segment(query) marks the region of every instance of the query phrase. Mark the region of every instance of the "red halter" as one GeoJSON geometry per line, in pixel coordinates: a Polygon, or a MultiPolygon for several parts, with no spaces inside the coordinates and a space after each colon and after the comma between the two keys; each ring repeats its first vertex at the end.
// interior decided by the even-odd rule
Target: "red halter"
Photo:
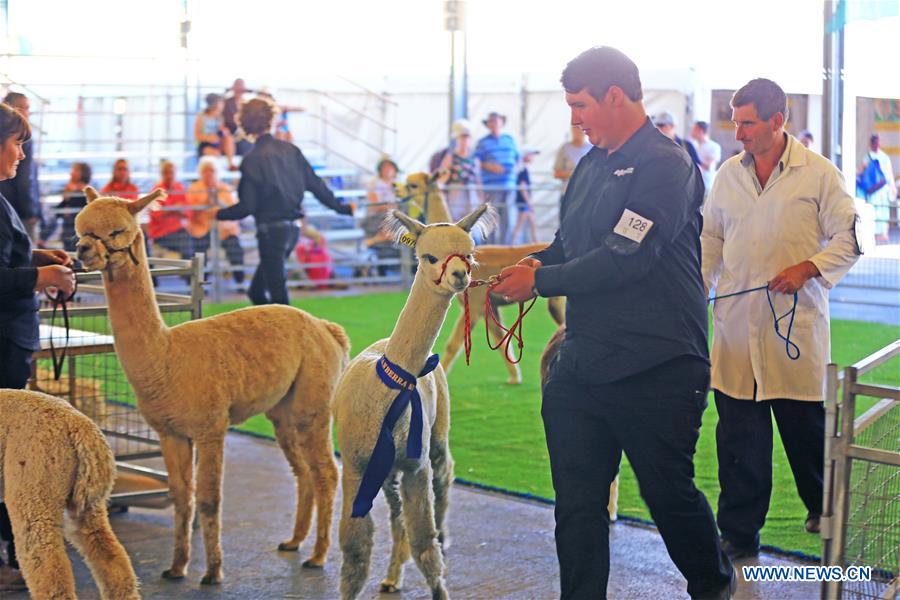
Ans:
{"type": "MultiPolygon", "coordinates": [[[[512,326],[508,329],[503,326],[493,309],[490,298],[490,290],[500,282],[500,277],[493,277],[487,280],[473,280],[463,292],[464,310],[464,347],[467,365],[469,365],[472,345],[471,336],[471,322],[468,289],[487,285],[489,289],[485,296],[485,304],[484,308],[486,341],[489,347],[494,351],[504,346],[504,358],[512,364],[517,364],[522,360],[524,345],[522,329],[523,318],[533,307],[537,299],[533,299],[526,308],[524,302],[519,302],[519,314],[512,326]],[[488,319],[492,319],[495,325],[504,332],[499,342],[495,345],[491,344],[488,319]],[[518,344],[518,356],[514,359],[510,358],[509,347],[514,338],[518,344]]],[[[462,254],[451,254],[445,260],[442,266],[441,273],[437,279],[433,280],[436,285],[440,284],[444,276],[450,259],[456,257],[461,259],[466,265],[466,274],[471,273],[471,262],[462,254]]]]}

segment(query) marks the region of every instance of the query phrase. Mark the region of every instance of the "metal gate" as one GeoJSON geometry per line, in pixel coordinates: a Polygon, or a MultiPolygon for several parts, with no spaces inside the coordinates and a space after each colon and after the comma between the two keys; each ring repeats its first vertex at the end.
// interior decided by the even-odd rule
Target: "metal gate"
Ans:
{"type": "Polygon", "coordinates": [[[826,599],[857,598],[892,600],[897,597],[900,579],[900,388],[862,383],[860,377],[900,355],[900,339],[840,373],[837,365],[829,364],[826,403],[825,491],[822,522],[823,566],[855,566],[871,567],[871,578],[867,581],[825,581],[821,596],[826,599]],[[856,418],[857,400],[865,396],[876,400],[866,412],[856,418]]]}

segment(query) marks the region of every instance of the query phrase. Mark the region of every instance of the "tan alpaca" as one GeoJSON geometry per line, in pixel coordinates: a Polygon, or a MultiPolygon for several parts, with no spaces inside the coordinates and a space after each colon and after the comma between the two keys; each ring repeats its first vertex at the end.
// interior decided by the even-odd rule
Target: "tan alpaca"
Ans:
{"type": "Polygon", "coordinates": [[[218,583],[223,578],[220,530],[224,442],[227,428],[262,412],[272,421],[278,441],[297,479],[298,498],[293,537],[279,545],[279,550],[296,550],[309,531],[314,505],[317,513],[316,547],[304,566],[321,567],[326,560],[337,475],[331,436],[331,401],[337,380],[348,359],[349,341],[341,327],[288,306],[251,307],[168,328],[164,323],[154,297],[143,241],[136,215],[161,194],[160,190],[133,202],[117,198],[99,198],[91,187],[85,189],[89,202],[76,219],[78,256],[87,268],[102,271],[117,356],[135,392],[138,410],[159,435],[175,509],[175,545],[172,566],[162,575],[173,580],[184,577],[190,557],[191,524],[194,511],[193,448],[197,449],[196,494],[208,565],[201,583],[218,583]]]}
{"type": "Polygon", "coordinates": [[[97,425],[63,400],[37,392],[21,390],[0,390],[0,493],[7,505],[13,526],[22,572],[32,597],[39,599],[76,599],[73,572],[66,553],[63,533],[64,513],[69,515],[65,536],[84,557],[100,590],[102,599],[121,600],[139,599],[137,580],[128,556],[111,529],[107,516],[107,503],[115,478],[115,462],[111,451],[97,425]]]}
{"type": "MultiPolygon", "coordinates": [[[[542,387],[546,380],[551,364],[559,352],[560,346],[565,338],[566,329],[565,325],[561,325],[549,340],[541,357],[540,370],[542,387]]],[[[617,474],[611,483],[609,492],[608,511],[610,521],[617,521],[618,491],[619,478],[617,474]]]]}
{"type": "MultiPolygon", "coordinates": [[[[371,515],[351,518],[351,509],[376,443],[384,417],[399,392],[383,384],[375,369],[382,355],[408,373],[418,375],[425,365],[454,296],[464,290],[470,281],[465,261],[471,263],[474,245],[470,232],[476,226],[488,233],[496,216],[484,205],[455,224],[441,223],[426,226],[398,211],[394,211],[395,218],[416,237],[417,271],[408,299],[389,338],[372,344],[354,359],[341,379],[335,397],[335,418],[343,465],[342,485],[343,501],[340,529],[340,543],[343,556],[340,590],[342,598],[349,599],[358,597],[367,578],[374,533],[371,515]]],[[[453,465],[448,443],[449,425],[449,392],[442,368],[438,364],[434,371],[416,380],[422,402],[423,424],[421,459],[406,458],[406,446],[410,428],[410,407],[402,413],[393,431],[396,454],[392,470],[381,486],[390,509],[393,546],[387,576],[382,582],[381,591],[393,592],[402,588],[403,564],[412,556],[425,577],[434,598],[446,598],[442,545],[449,541],[445,522],[453,465]]]]}
{"type": "MultiPolygon", "coordinates": [[[[499,274],[503,268],[517,263],[524,258],[547,247],[546,242],[514,246],[492,245],[477,246],[475,250],[475,262],[471,275],[473,280],[486,280],[499,274]]],[[[426,224],[452,222],[449,210],[442,192],[436,184],[439,174],[431,176],[425,173],[413,173],[407,177],[406,186],[397,188],[405,195],[425,210],[426,224]]],[[[457,319],[452,332],[441,355],[441,362],[446,374],[450,371],[463,346],[465,331],[465,318],[462,312],[457,319]]],[[[485,297],[489,291],[486,285],[469,290],[470,321],[473,332],[480,321],[485,318],[485,297]]],[[[491,295],[491,303],[495,318],[488,321],[490,333],[496,343],[502,336],[502,319],[497,308],[509,304],[500,297],[491,295]]],[[[562,297],[548,299],[548,310],[558,325],[564,321],[563,309],[564,301],[562,297]]],[[[503,360],[508,372],[507,384],[521,384],[522,378],[518,364],[503,360]]],[[[457,298],[461,305],[463,298],[457,298]]]]}

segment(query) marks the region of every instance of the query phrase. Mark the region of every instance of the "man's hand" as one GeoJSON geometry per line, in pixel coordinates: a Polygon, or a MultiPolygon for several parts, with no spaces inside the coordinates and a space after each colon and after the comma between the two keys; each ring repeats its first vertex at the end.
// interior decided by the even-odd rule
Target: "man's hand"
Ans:
{"type": "Polygon", "coordinates": [[[66,251],[61,249],[38,249],[33,251],[32,258],[32,263],[34,266],[41,267],[49,265],[56,265],[71,266],[73,261],[66,251]]]}
{"type": "Polygon", "coordinates": [[[494,174],[504,174],[506,170],[500,163],[494,162],[482,162],[480,167],[484,170],[494,174]]]}
{"type": "Polygon", "coordinates": [[[768,282],[768,288],[772,291],[787,294],[793,294],[803,286],[807,280],[820,275],[818,268],[810,261],[805,261],[784,270],[768,282]]]}
{"type": "Polygon", "coordinates": [[[534,297],[535,273],[536,268],[526,265],[519,264],[514,266],[507,267],[502,270],[499,277],[500,281],[490,292],[502,296],[508,301],[523,302],[534,297]]]}
{"type": "Polygon", "coordinates": [[[536,269],[542,266],[542,262],[534,257],[528,256],[519,261],[517,264],[520,265],[529,267],[533,269],[536,269]]]}
{"type": "Polygon", "coordinates": [[[62,293],[63,297],[68,297],[75,291],[75,279],[74,272],[66,266],[58,264],[53,264],[38,268],[38,274],[35,286],[35,291],[44,291],[49,287],[55,287],[62,293]]]}

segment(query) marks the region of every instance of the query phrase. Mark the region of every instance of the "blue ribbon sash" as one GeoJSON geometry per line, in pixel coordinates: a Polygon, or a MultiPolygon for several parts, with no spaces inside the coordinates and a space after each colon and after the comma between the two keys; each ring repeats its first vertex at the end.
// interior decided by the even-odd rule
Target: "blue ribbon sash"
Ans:
{"type": "MultiPolygon", "coordinates": [[[[409,404],[411,408],[410,428],[407,441],[406,456],[413,459],[421,458],[422,448],[423,416],[421,398],[416,387],[417,378],[389,360],[383,355],[376,363],[375,368],[377,375],[388,388],[400,390],[387,411],[374,448],[361,481],[359,489],[353,503],[351,517],[355,518],[367,516],[372,507],[373,501],[387,476],[393,467],[396,451],[393,438],[393,430],[398,420],[409,404]]],[[[439,363],[439,355],[433,354],[427,360],[425,366],[418,376],[420,378],[433,371],[439,363]]]]}

